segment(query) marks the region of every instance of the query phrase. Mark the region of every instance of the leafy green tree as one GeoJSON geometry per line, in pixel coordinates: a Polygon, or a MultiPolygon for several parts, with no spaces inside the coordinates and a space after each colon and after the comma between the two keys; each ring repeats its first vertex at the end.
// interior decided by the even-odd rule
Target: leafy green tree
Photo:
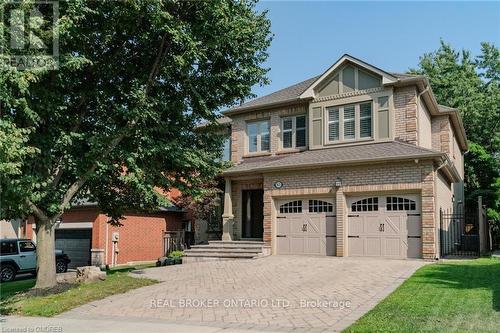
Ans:
{"type": "Polygon", "coordinates": [[[36,69],[19,72],[14,68],[4,67],[0,69],[0,82],[7,82],[7,89],[0,94],[1,118],[24,132],[21,147],[1,145],[0,156],[9,156],[27,147],[36,151],[35,155],[25,154],[18,172],[2,177],[1,218],[12,218],[32,214],[36,221],[38,262],[37,289],[56,285],[54,261],[54,224],[75,200],[87,198],[98,203],[100,209],[111,217],[111,223],[117,223],[125,210],[152,210],[166,202],[157,190],[175,187],[186,193],[196,193],[198,184],[203,184],[220,172],[220,163],[213,162],[221,155],[222,139],[217,131],[199,130],[199,122],[208,121],[208,129],[215,127],[218,110],[250,96],[252,85],[265,83],[267,70],[261,66],[267,58],[266,50],[270,44],[270,23],[265,13],[256,12],[254,0],[175,1],[151,0],[102,1],[60,1],[60,18],[56,24],[60,39],[60,67],[56,70],[36,69]]]}
{"type": "Polygon", "coordinates": [[[465,50],[459,52],[441,40],[441,46],[437,51],[426,54],[420,59],[419,67],[410,72],[426,75],[429,79],[434,93],[439,103],[459,109],[470,145],[469,151],[465,156],[465,180],[466,200],[473,201],[481,194],[484,198],[485,204],[489,207],[488,214],[491,219],[498,218],[500,209],[500,83],[500,53],[497,47],[488,43],[481,43],[481,54],[474,59],[470,52],[465,50]]]}

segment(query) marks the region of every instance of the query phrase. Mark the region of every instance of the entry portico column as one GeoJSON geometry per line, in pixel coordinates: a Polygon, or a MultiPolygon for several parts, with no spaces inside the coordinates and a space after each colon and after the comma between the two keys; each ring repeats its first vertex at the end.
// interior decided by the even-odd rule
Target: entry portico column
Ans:
{"type": "Polygon", "coordinates": [[[232,200],[231,196],[232,192],[231,185],[231,178],[225,178],[225,182],[224,205],[224,212],[222,216],[223,220],[223,228],[222,241],[232,241],[233,232],[234,214],[233,216],[232,200]]]}

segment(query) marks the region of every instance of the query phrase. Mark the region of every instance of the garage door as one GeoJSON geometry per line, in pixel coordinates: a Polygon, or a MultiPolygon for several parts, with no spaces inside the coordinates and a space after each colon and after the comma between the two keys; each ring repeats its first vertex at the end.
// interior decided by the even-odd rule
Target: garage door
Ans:
{"type": "Polygon", "coordinates": [[[422,257],[421,242],[421,219],[419,197],[415,195],[389,195],[385,196],[374,196],[354,197],[348,200],[348,250],[350,256],[367,256],[401,258],[418,258],[422,257]]]}
{"type": "Polygon", "coordinates": [[[55,237],[56,241],[55,245],[57,249],[63,250],[69,257],[71,261],[68,267],[72,268],[90,265],[90,261],[91,257],[90,253],[91,247],[91,229],[56,229],[55,237]]]}
{"type": "Polygon", "coordinates": [[[287,200],[279,202],[277,221],[277,233],[276,238],[278,254],[302,254],[325,255],[335,255],[336,247],[336,225],[333,201],[328,199],[306,199],[287,200]]]}

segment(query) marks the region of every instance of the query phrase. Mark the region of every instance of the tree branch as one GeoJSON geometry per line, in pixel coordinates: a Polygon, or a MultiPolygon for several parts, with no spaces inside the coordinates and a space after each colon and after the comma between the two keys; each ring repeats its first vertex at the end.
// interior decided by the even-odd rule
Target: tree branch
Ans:
{"type": "Polygon", "coordinates": [[[49,219],[42,210],[37,207],[31,200],[27,199],[26,198],[26,202],[30,208],[33,212],[36,217],[38,217],[39,220],[44,221],[48,221],[49,219]]]}
{"type": "MultiPolygon", "coordinates": [[[[97,160],[91,166],[88,171],[70,186],[64,195],[61,203],[59,206],[58,218],[64,211],[64,209],[70,202],[83,185],[87,182],[97,167],[97,160]]],[[[158,52],[148,77],[145,94],[148,95],[151,86],[159,71],[159,67],[163,56],[166,51],[167,37],[167,33],[165,32],[162,39],[158,52]]],[[[101,154],[101,156],[106,156],[113,151],[126,136],[126,132],[132,128],[137,123],[138,119],[136,118],[128,122],[123,131],[111,141],[107,148],[101,154]]]]}

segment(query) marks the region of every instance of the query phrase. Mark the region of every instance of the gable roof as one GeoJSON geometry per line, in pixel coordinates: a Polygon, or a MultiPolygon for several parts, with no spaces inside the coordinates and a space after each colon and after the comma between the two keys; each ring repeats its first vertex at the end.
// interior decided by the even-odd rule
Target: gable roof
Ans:
{"type": "Polygon", "coordinates": [[[324,73],[305,80],[274,92],[270,94],[259,97],[224,111],[223,114],[230,116],[232,114],[248,111],[261,108],[269,108],[274,106],[297,102],[308,100],[314,96],[306,96],[310,91],[326,77],[346,62],[350,62],[367,69],[382,76],[385,80],[384,84],[394,83],[398,81],[403,81],[417,78],[418,76],[410,74],[386,72],[380,69],[350,55],[345,54],[340,58],[328,69],[324,73]]]}
{"type": "Polygon", "coordinates": [[[272,93],[252,100],[248,102],[246,102],[239,106],[234,107],[222,113],[225,114],[234,113],[234,111],[244,111],[248,109],[253,109],[257,107],[271,106],[288,102],[296,102],[300,100],[300,95],[320,76],[316,76],[308,79],[272,93]]]}
{"type": "Polygon", "coordinates": [[[275,107],[309,101],[314,98],[314,89],[321,81],[346,62],[350,62],[382,76],[383,80],[383,85],[392,85],[398,87],[416,85],[421,93],[432,115],[449,115],[458,134],[457,137],[462,151],[467,151],[468,147],[466,135],[462,120],[457,109],[447,107],[438,105],[429,82],[426,76],[401,73],[387,72],[380,69],[350,55],[344,54],[327,70],[322,74],[303,81],[275,92],[252,100],[222,112],[225,116],[229,116],[250,111],[275,107]]]}
{"type": "Polygon", "coordinates": [[[369,71],[379,75],[382,77],[382,85],[393,83],[398,80],[395,76],[374,66],[367,63],[348,54],[344,54],[343,56],[339,58],[336,62],[314,81],[300,96],[300,98],[315,98],[315,88],[335,71],[346,63],[351,63],[368,70],[369,71]]]}
{"type": "Polygon", "coordinates": [[[397,141],[385,142],[347,146],[316,150],[310,150],[298,153],[278,155],[274,156],[255,157],[244,159],[241,163],[230,168],[223,173],[225,175],[233,175],[251,172],[268,172],[278,170],[291,169],[295,169],[307,167],[316,167],[367,163],[379,161],[397,160],[425,158],[439,158],[446,155],[437,151],[420,147],[415,145],[397,141]]]}

